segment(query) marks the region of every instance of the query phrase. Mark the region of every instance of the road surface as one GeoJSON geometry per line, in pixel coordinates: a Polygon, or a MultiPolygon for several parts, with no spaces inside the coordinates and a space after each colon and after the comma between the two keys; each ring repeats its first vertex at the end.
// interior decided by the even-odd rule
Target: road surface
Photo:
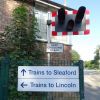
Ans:
{"type": "Polygon", "coordinates": [[[100,71],[90,70],[85,70],[84,75],[85,73],[84,77],[85,85],[85,100],[100,100],[100,71]]]}

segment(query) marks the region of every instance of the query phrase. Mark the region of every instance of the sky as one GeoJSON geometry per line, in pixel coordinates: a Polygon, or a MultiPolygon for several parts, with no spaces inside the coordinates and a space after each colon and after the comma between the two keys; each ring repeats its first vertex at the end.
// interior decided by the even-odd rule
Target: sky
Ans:
{"type": "MultiPolygon", "coordinates": [[[[83,35],[71,36],[72,49],[76,50],[80,55],[82,60],[86,61],[86,60],[88,61],[93,59],[94,57],[94,53],[95,51],[97,46],[100,45],[100,18],[99,20],[100,16],[100,0],[66,0],[67,7],[73,8],[79,10],[77,9],[81,6],[85,6],[87,10],[88,9],[90,12],[89,18],[90,20],[90,34],[88,35],[83,35]]],[[[64,4],[64,0],[52,0],[52,1],[62,4],[64,4]]]]}

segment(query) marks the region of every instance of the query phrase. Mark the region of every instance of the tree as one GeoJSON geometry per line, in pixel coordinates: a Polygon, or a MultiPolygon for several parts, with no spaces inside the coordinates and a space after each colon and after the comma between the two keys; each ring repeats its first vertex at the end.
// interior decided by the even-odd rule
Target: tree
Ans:
{"type": "Polygon", "coordinates": [[[94,69],[94,60],[89,60],[91,61],[85,61],[84,64],[85,68],[92,69],[94,69]]]}
{"type": "Polygon", "coordinates": [[[27,9],[24,5],[22,5],[20,6],[15,9],[14,9],[13,13],[13,17],[11,25],[7,27],[5,32],[6,36],[6,40],[9,46],[13,48],[14,48],[14,52],[17,52],[20,58],[23,58],[32,59],[37,57],[38,59],[37,52],[38,54],[40,50],[39,45],[36,39],[39,36],[36,33],[39,31],[36,26],[37,26],[36,17],[35,19],[34,13],[33,11],[33,15],[30,15],[27,9]],[[33,51],[34,49],[34,53],[33,51]],[[19,53],[20,52],[22,53],[19,53]]]}
{"type": "Polygon", "coordinates": [[[98,69],[99,67],[100,54],[100,45],[98,45],[94,53],[95,53],[94,59],[89,61],[85,61],[85,64],[84,64],[86,68],[93,69],[98,69]]]}
{"type": "Polygon", "coordinates": [[[17,72],[18,66],[23,66],[23,65],[27,66],[28,65],[32,65],[34,59],[39,59],[43,55],[43,51],[42,53],[41,48],[39,44],[36,39],[38,38],[36,37],[40,37],[37,34],[39,30],[37,28],[38,25],[33,11],[33,15],[30,14],[27,8],[24,4],[19,5],[17,8],[16,8],[13,10],[11,24],[8,26],[6,28],[4,33],[5,35],[6,44],[9,48],[8,47],[9,51],[9,55],[11,59],[11,65],[9,75],[9,100],[29,100],[28,93],[21,93],[17,92],[16,88],[17,86],[17,74],[18,74],[17,72]]]}
{"type": "Polygon", "coordinates": [[[72,59],[73,61],[77,61],[80,60],[80,56],[77,51],[73,50],[72,51],[72,59]]]}
{"type": "Polygon", "coordinates": [[[95,68],[99,68],[100,55],[100,45],[98,45],[95,52],[94,60],[95,68]]]}

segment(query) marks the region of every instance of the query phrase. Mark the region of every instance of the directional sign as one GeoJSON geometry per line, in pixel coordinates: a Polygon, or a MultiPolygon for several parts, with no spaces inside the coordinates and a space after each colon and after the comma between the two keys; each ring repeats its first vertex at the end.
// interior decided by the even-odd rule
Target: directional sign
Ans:
{"type": "Polygon", "coordinates": [[[36,91],[40,92],[38,91],[47,92],[78,92],[79,90],[79,70],[78,66],[73,66],[75,67],[70,66],[66,67],[62,66],[63,67],[52,66],[54,67],[50,66],[49,67],[47,66],[19,66],[18,69],[18,91],[36,91]]]}
{"type": "Polygon", "coordinates": [[[50,80],[46,79],[41,79],[43,78],[36,80],[38,79],[19,79],[18,82],[18,91],[33,91],[37,92],[35,91],[40,92],[40,91],[43,92],[78,92],[79,90],[79,80],[77,79],[48,79],[50,80]]]}
{"type": "Polygon", "coordinates": [[[63,44],[57,43],[51,43],[47,44],[47,52],[63,52],[63,44]]]}
{"type": "Polygon", "coordinates": [[[22,82],[20,86],[23,88],[26,86],[29,86],[23,82],[22,82]]]}
{"type": "Polygon", "coordinates": [[[23,70],[21,71],[24,77],[25,72],[26,73],[25,69],[21,69],[23,70]]]}

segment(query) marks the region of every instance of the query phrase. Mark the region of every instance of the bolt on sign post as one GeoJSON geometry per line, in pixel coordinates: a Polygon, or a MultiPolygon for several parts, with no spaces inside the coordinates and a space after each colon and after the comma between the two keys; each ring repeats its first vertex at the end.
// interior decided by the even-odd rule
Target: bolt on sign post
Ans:
{"type": "Polygon", "coordinates": [[[51,24],[52,28],[52,36],[69,35],[88,35],[90,32],[89,28],[87,27],[89,24],[89,18],[88,20],[89,11],[85,9],[87,8],[83,6],[82,6],[77,10],[67,11],[66,12],[64,8],[61,8],[57,11],[59,12],[52,12],[52,20],[51,24]]]}

